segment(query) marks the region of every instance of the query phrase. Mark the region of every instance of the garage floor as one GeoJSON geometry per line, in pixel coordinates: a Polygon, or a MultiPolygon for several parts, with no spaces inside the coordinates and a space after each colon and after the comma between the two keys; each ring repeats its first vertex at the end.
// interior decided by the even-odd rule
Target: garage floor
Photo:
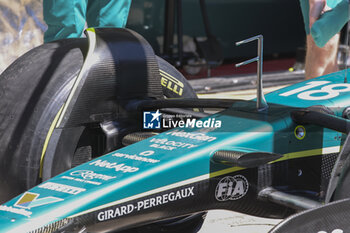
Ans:
{"type": "Polygon", "coordinates": [[[234,212],[223,210],[213,210],[208,212],[207,216],[202,228],[198,233],[214,233],[212,232],[219,233],[266,233],[282,220],[280,219],[271,219],[255,217],[234,212]]]}

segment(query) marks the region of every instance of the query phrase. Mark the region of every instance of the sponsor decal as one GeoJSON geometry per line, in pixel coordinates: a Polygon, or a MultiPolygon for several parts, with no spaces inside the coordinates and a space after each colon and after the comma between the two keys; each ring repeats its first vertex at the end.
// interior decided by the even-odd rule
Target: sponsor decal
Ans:
{"type": "Polygon", "coordinates": [[[160,118],[162,114],[158,112],[160,111],[158,110],[156,111],[147,111],[143,113],[143,128],[146,129],[160,129],[161,127],[161,122],[160,118]]]}
{"type": "Polygon", "coordinates": [[[25,192],[14,205],[16,207],[27,209],[31,209],[31,208],[49,204],[60,201],[64,200],[63,199],[50,196],[42,198],[37,198],[41,195],[40,194],[28,192],[25,192]]]}
{"type": "Polygon", "coordinates": [[[149,151],[144,151],[140,153],[139,154],[139,155],[146,156],[150,156],[154,154],[155,152],[151,150],[147,150],[149,151]]]}
{"type": "Polygon", "coordinates": [[[210,142],[216,140],[216,137],[209,136],[204,133],[194,132],[185,132],[184,130],[180,130],[176,129],[172,131],[165,133],[168,135],[184,138],[192,139],[194,140],[206,142],[210,142]]]}
{"type": "Polygon", "coordinates": [[[174,141],[169,141],[169,140],[165,138],[161,139],[155,138],[153,138],[149,141],[154,144],[151,144],[150,147],[167,150],[171,151],[172,150],[179,148],[184,148],[189,149],[194,148],[199,146],[193,144],[180,142],[174,141]]]}
{"type": "Polygon", "coordinates": [[[132,204],[127,204],[129,205],[125,205],[115,208],[116,209],[111,209],[100,212],[97,214],[97,218],[100,222],[112,219],[125,215],[132,213],[135,209],[135,206],[132,204]]]}
{"type": "Polygon", "coordinates": [[[218,201],[222,201],[237,200],[243,197],[247,193],[249,186],[249,184],[247,180],[244,176],[240,175],[235,175],[237,176],[227,176],[221,179],[217,185],[215,193],[215,196],[218,201]]]}
{"type": "Polygon", "coordinates": [[[116,178],[116,176],[112,176],[96,173],[94,171],[88,170],[78,170],[70,173],[71,176],[74,176],[83,178],[85,180],[91,180],[96,179],[106,181],[116,178]]]}
{"type": "Polygon", "coordinates": [[[76,195],[82,192],[86,191],[86,189],[76,187],[68,185],[61,184],[52,182],[47,182],[45,183],[40,185],[37,187],[41,188],[55,191],[69,194],[76,195]]]}
{"type": "Polygon", "coordinates": [[[186,188],[180,190],[167,193],[159,195],[153,197],[138,201],[136,203],[119,206],[112,209],[105,210],[98,213],[97,216],[98,221],[104,221],[117,218],[127,214],[131,214],[132,212],[139,211],[147,209],[168,203],[169,203],[194,196],[194,186],[186,188]]]}
{"type": "Polygon", "coordinates": [[[99,159],[94,161],[90,163],[89,164],[89,165],[93,165],[95,166],[109,169],[113,169],[118,172],[120,171],[124,173],[131,172],[135,172],[139,170],[139,168],[125,165],[126,164],[119,164],[116,162],[115,162],[112,163],[105,160],[99,159]]]}
{"type": "Polygon", "coordinates": [[[68,180],[71,180],[83,183],[91,184],[96,185],[102,185],[100,184],[102,183],[95,180],[103,181],[107,181],[116,178],[116,176],[112,176],[96,173],[94,171],[88,170],[78,170],[70,173],[71,177],[69,176],[62,176],[61,178],[68,180]]]}
{"type": "Polygon", "coordinates": [[[143,209],[146,209],[160,205],[165,204],[169,202],[173,202],[182,199],[194,196],[194,188],[193,186],[185,189],[182,189],[175,192],[172,192],[161,195],[140,201],[138,201],[136,207],[138,212],[139,211],[143,209]]]}
{"type": "Polygon", "coordinates": [[[86,180],[79,178],[67,176],[62,176],[61,178],[63,179],[70,180],[78,182],[90,184],[96,185],[100,185],[103,183],[99,182],[90,180],[86,180]]]}
{"type": "Polygon", "coordinates": [[[36,207],[54,203],[59,201],[63,201],[63,199],[50,196],[49,197],[39,198],[40,194],[28,192],[27,192],[22,195],[14,205],[15,206],[0,205],[0,211],[3,211],[12,213],[29,217],[33,214],[32,213],[29,209],[36,207]]]}
{"type": "Polygon", "coordinates": [[[0,211],[3,211],[17,214],[22,215],[28,217],[30,217],[32,214],[33,213],[29,211],[21,208],[16,208],[9,206],[4,205],[0,205],[0,211]]]}
{"type": "MultiPolygon", "coordinates": [[[[111,155],[114,157],[124,158],[132,160],[145,162],[148,163],[157,163],[161,161],[159,160],[158,160],[150,158],[143,157],[133,154],[135,155],[131,155],[123,153],[121,153],[117,152],[111,155]]],[[[146,156],[145,154],[144,156],[146,156]]]]}

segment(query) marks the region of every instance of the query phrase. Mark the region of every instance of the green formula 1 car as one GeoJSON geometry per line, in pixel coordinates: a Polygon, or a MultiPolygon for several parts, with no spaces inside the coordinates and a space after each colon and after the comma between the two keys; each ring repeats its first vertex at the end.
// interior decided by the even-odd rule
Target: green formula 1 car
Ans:
{"type": "MultiPolygon", "coordinates": [[[[149,44],[139,35],[128,29],[87,29],[88,39],[70,39],[46,44],[32,50],[13,63],[0,77],[0,208],[0,232],[159,232],[197,232],[208,209],[224,209],[267,218],[285,218],[303,210],[320,211],[325,203],[342,203],[350,196],[349,157],[350,142],[347,136],[349,129],[350,84],[346,80],[346,70],[296,84],[268,94],[264,98],[260,79],[257,99],[250,101],[236,100],[198,99],[186,79],[165,61],[155,56],[149,44]],[[221,109],[213,114],[207,114],[208,109],[221,109]]],[[[290,232],[303,224],[303,217],[296,225],[294,216],[272,232],[290,232]]],[[[327,231],[324,225],[317,224],[306,228],[305,232],[327,231]]],[[[262,61],[262,54],[250,61],[262,61]]],[[[345,224],[344,232],[350,229],[350,224],[345,224]]]]}

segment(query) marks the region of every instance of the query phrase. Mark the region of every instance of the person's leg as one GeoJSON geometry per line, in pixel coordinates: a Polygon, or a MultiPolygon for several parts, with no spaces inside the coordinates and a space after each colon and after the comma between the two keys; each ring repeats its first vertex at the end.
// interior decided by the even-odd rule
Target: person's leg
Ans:
{"type": "Polygon", "coordinates": [[[307,34],[306,42],[307,46],[306,50],[305,67],[305,75],[306,79],[310,79],[333,72],[338,71],[337,60],[337,51],[339,40],[339,34],[335,35],[323,48],[318,47],[315,43],[310,33],[310,28],[312,24],[318,17],[317,14],[321,13],[323,6],[324,8],[325,1],[321,0],[317,2],[314,0],[300,0],[300,4],[304,20],[306,34],[307,34]]]}
{"type": "Polygon", "coordinates": [[[307,37],[307,47],[305,63],[305,75],[306,79],[309,79],[328,74],[334,72],[338,70],[337,58],[337,54],[340,34],[336,34],[325,46],[321,48],[316,45],[310,33],[307,37]]]}
{"type": "Polygon", "coordinates": [[[304,28],[307,36],[308,35],[310,34],[309,19],[309,0],[299,0],[302,14],[303,16],[304,24],[304,28]]]}
{"type": "Polygon", "coordinates": [[[87,22],[89,27],[125,27],[127,20],[131,4],[131,0],[89,0],[87,8],[87,22]]]}
{"type": "Polygon", "coordinates": [[[43,11],[44,19],[48,27],[47,31],[44,34],[44,42],[49,42],[55,40],[67,38],[77,38],[81,36],[83,30],[85,25],[86,5],[86,0],[43,0],[43,11]]]}

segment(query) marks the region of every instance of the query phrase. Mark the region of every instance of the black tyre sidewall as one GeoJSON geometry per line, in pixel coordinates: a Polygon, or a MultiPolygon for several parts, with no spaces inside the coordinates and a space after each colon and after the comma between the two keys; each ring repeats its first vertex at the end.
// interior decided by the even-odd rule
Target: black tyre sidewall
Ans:
{"type": "MultiPolygon", "coordinates": [[[[0,177],[5,178],[0,180],[0,188],[7,191],[0,192],[0,202],[7,201],[12,197],[38,184],[39,178],[40,162],[44,144],[52,122],[68,96],[70,89],[83,64],[84,56],[88,44],[87,39],[68,39],[42,45],[30,51],[15,61],[0,77],[0,146],[0,177]]],[[[168,98],[195,98],[196,94],[181,73],[168,63],[158,57],[159,69],[163,72],[183,83],[183,91],[180,95],[163,85],[164,95],[168,98]]]]}
{"type": "Polygon", "coordinates": [[[73,79],[78,73],[82,65],[83,57],[82,48],[87,45],[86,40],[74,39],[70,39],[42,45],[30,51],[18,59],[7,69],[3,73],[0,77],[1,96],[0,107],[0,153],[1,165],[0,176],[5,179],[0,180],[0,187],[2,191],[0,195],[0,202],[5,201],[17,194],[24,191],[37,184],[39,180],[39,175],[40,161],[44,143],[51,124],[54,118],[66,99],[73,79]]]}
{"type": "MultiPolygon", "coordinates": [[[[0,187],[2,191],[0,195],[0,202],[4,202],[16,195],[34,186],[40,182],[39,175],[42,151],[50,128],[54,119],[66,100],[74,80],[81,68],[84,60],[83,51],[86,51],[87,39],[69,39],[45,44],[30,51],[15,61],[0,77],[0,133],[0,156],[1,162],[0,169],[0,187]]],[[[162,77],[167,79],[168,85],[162,85],[164,96],[168,98],[196,98],[196,94],[181,73],[158,56],[158,64],[162,77]],[[176,83],[168,83],[176,79],[182,88],[181,92],[173,88],[176,83]]],[[[188,232],[197,231],[204,219],[200,216],[180,225],[174,225],[170,228],[162,226],[162,231],[175,232],[179,231],[188,232]]]]}
{"type": "Polygon", "coordinates": [[[343,166],[343,169],[340,176],[336,189],[332,198],[332,201],[340,200],[342,199],[349,198],[350,196],[350,157],[348,157],[345,162],[343,166]]]}

